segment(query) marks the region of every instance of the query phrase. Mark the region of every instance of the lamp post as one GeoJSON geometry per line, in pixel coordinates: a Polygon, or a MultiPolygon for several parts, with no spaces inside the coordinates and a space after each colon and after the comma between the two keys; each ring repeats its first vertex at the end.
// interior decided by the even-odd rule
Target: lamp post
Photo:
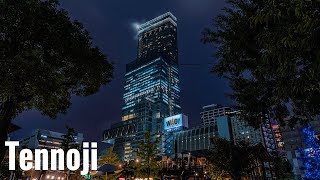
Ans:
{"type": "Polygon", "coordinates": [[[199,176],[198,172],[195,172],[194,177],[195,180],[197,179],[198,180],[198,176],[199,176]]]}

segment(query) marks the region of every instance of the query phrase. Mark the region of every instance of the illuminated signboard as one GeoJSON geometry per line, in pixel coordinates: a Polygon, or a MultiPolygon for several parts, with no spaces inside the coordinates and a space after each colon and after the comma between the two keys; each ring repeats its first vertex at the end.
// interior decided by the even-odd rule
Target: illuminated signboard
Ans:
{"type": "Polygon", "coordinates": [[[165,118],[164,121],[164,131],[167,132],[171,132],[178,131],[183,129],[183,127],[187,127],[187,117],[181,114],[179,114],[177,115],[165,118]]]}

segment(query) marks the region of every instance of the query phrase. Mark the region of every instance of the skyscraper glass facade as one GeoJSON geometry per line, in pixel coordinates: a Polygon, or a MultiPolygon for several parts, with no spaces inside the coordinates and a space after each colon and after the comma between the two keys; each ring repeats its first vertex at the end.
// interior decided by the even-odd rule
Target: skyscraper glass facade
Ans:
{"type": "Polygon", "coordinates": [[[141,25],[138,30],[138,54],[137,54],[139,61],[149,61],[156,58],[160,56],[165,56],[169,57],[174,61],[178,62],[178,57],[177,34],[177,19],[172,13],[168,12],[149,21],[141,25]]]}
{"type": "MultiPolygon", "coordinates": [[[[106,142],[112,140],[114,145],[115,152],[119,155],[122,160],[128,160],[134,158],[134,153],[138,143],[143,137],[144,132],[149,131],[153,134],[158,134],[162,133],[163,123],[163,118],[181,113],[180,100],[179,75],[178,60],[177,37],[177,18],[168,12],[141,25],[138,30],[138,48],[137,59],[126,65],[125,84],[123,97],[124,103],[122,109],[122,122],[105,131],[104,136],[106,142]]],[[[161,142],[158,149],[161,150],[161,142]]]]}
{"type": "Polygon", "coordinates": [[[141,66],[131,71],[127,72],[124,90],[124,94],[123,98],[125,103],[122,109],[123,113],[122,121],[125,121],[131,119],[143,118],[152,119],[153,117],[150,111],[150,115],[144,110],[140,110],[138,104],[143,98],[147,98],[155,102],[155,106],[156,110],[155,118],[163,118],[172,115],[177,114],[180,110],[180,90],[178,84],[179,83],[178,68],[176,64],[171,64],[170,60],[160,57],[141,66]]]}

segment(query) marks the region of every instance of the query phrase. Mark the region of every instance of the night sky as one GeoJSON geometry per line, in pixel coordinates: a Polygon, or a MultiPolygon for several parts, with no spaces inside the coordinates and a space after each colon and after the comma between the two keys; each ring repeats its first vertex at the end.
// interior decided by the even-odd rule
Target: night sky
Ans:
{"type": "Polygon", "coordinates": [[[37,110],[29,111],[21,114],[13,121],[23,128],[12,134],[13,139],[20,139],[29,135],[35,129],[46,129],[59,132],[65,132],[65,126],[67,125],[84,134],[86,140],[91,141],[102,141],[102,131],[109,128],[111,124],[121,120],[121,107],[123,103],[122,97],[125,71],[125,64],[135,59],[137,52],[137,42],[133,25],[135,23],[142,23],[166,12],[171,11],[178,19],[178,31],[179,53],[180,72],[181,102],[183,113],[189,116],[189,124],[192,126],[200,125],[200,118],[199,114],[203,105],[218,103],[230,106],[231,102],[224,94],[230,91],[227,81],[219,78],[209,72],[214,60],[212,56],[214,50],[213,46],[205,45],[200,42],[201,36],[201,31],[212,24],[212,18],[220,12],[226,2],[219,0],[118,0],[110,1],[104,0],[79,0],[75,1],[65,1],[61,2],[61,7],[68,11],[71,18],[79,20],[90,33],[94,43],[106,54],[111,61],[115,63],[115,76],[113,81],[106,86],[102,87],[97,94],[87,97],[72,97],[72,104],[67,113],[53,120],[41,115],[37,110]],[[200,64],[196,66],[187,66],[182,64],[200,64]]]}

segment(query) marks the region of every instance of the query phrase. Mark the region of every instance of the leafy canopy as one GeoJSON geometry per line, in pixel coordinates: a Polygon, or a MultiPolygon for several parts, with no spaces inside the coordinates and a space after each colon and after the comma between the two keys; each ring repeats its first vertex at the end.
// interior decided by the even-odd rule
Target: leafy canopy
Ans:
{"type": "Polygon", "coordinates": [[[253,162],[258,158],[257,153],[257,148],[243,141],[235,145],[231,142],[225,139],[216,137],[217,138],[212,138],[212,146],[209,151],[207,158],[210,163],[210,174],[218,177],[222,177],[228,175],[229,175],[234,179],[238,179],[242,177],[247,175],[246,173],[250,168],[253,162]]]}
{"type": "Polygon", "coordinates": [[[215,54],[217,61],[212,71],[222,77],[227,78],[230,82],[233,92],[230,96],[237,101],[252,126],[260,123],[257,119],[261,113],[267,113],[272,112],[281,120],[292,112],[293,117],[291,122],[294,124],[299,120],[304,123],[319,113],[320,109],[320,38],[320,1],[313,0],[309,1],[301,0],[284,0],[280,1],[270,0],[227,0],[228,6],[223,9],[223,13],[214,18],[213,28],[203,30],[203,42],[214,44],[216,49],[215,54]]]}
{"type": "Polygon", "coordinates": [[[137,161],[142,164],[137,166],[137,170],[136,175],[140,177],[149,178],[157,176],[159,171],[160,171],[160,167],[157,161],[157,157],[159,154],[158,144],[160,139],[157,135],[151,135],[150,131],[148,131],[144,133],[144,138],[138,142],[137,161]]]}
{"type": "Polygon", "coordinates": [[[111,148],[106,149],[102,156],[101,157],[98,162],[98,165],[101,166],[105,164],[109,164],[114,166],[118,166],[122,164],[118,156],[114,151],[113,153],[113,147],[109,147],[111,148]]]}
{"type": "Polygon", "coordinates": [[[56,117],[57,113],[65,113],[70,104],[71,95],[86,96],[93,94],[98,91],[101,85],[104,85],[111,81],[113,70],[113,65],[108,62],[105,55],[96,47],[94,47],[88,32],[85,30],[80,22],[71,20],[66,11],[60,8],[57,0],[28,0],[20,1],[4,0],[0,2],[0,66],[0,106],[2,111],[6,102],[11,102],[13,110],[9,117],[13,118],[16,114],[28,109],[35,108],[52,118],[56,117]]]}
{"type": "Polygon", "coordinates": [[[273,163],[276,176],[280,179],[292,179],[293,176],[292,167],[289,162],[281,157],[269,155],[262,144],[258,144],[254,145],[249,143],[245,141],[241,141],[235,145],[234,143],[222,138],[216,137],[211,139],[212,146],[209,151],[207,158],[209,162],[209,174],[218,179],[226,176],[230,176],[234,179],[241,179],[241,177],[245,177],[249,178],[254,168],[257,163],[268,162],[268,161],[273,163]]]}
{"type": "Polygon", "coordinates": [[[119,179],[120,176],[123,171],[122,167],[122,163],[119,158],[117,154],[113,151],[113,146],[105,150],[101,157],[99,158],[98,163],[99,166],[102,166],[106,164],[109,164],[120,168],[121,169],[116,171],[112,174],[103,175],[97,176],[93,179],[101,180],[99,179],[106,179],[115,180],[119,179]],[[106,177],[107,175],[107,179],[106,177]]]}
{"type": "Polygon", "coordinates": [[[70,100],[72,96],[87,96],[96,93],[102,85],[109,83],[113,76],[113,65],[109,62],[104,54],[96,47],[94,47],[89,34],[78,21],[74,21],[69,18],[67,12],[60,8],[57,0],[1,0],[0,3],[0,147],[0,160],[2,160],[5,153],[4,142],[7,138],[7,132],[11,120],[15,118],[21,112],[35,108],[49,117],[54,118],[60,113],[65,113],[71,104],[70,100]]]}

